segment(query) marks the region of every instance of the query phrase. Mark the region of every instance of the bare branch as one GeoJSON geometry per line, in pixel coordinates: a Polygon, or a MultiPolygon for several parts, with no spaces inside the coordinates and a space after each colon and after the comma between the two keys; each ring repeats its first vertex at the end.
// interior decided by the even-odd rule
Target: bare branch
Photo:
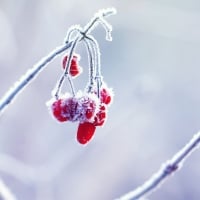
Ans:
{"type": "Polygon", "coordinates": [[[195,150],[199,147],[200,139],[200,132],[198,132],[198,133],[194,135],[192,139],[178,152],[169,160],[161,166],[160,170],[156,173],[148,180],[142,185],[134,190],[124,195],[117,199],[115,200],[136,200],[141,198],[149,194],[155,190],[159,187],[161,183],[163,183],[166,179],[168,177],[176,171],[181,168],[182,165],[186,158],[195,150]]]}
{"type": "MultiPolygon", "coordinates": [[[[106,17],[116,13],[116,10],[113,8],[107,8],[109,9],[104,9],[99,11],[95,16],[84,28],[82,35],[76,37],[75,41],[65,41],[71,38],[70,37],[73,32],[73,27],[67,34],[66,39],[64,42],[64,44],[58,47],[50,53],[46,57],[42,58],[39,62],[30,69],[21,77],[19,81],[17,81],[11,89],[4,95],[2,99],[0,99],[0,114],[2,114],[2,113],[5,109],[23,89],[27,86],[30,82],[34,78],[45,68],[55,57],[63,52],[69,48],[74,44],[75,47],[76,43],[83,39],[84,39],[84,37],[94,29],[98,23],[101,18],[101,21],[103,17],[106,17]]],[[[64,78],[62,76],[59,84],[62,84],[64,78]]],[[[75,31],[77,28],[77,26],[74,26],[75,31]]],[[[69,58],[69,62],[68,66],[70,64],[70,60],[69,58]]],[[[67,71],[69,69],[66,69],[66,73],[67,71]]],[[[63,76],[67,75],[65,73],[63,76]]],[[[111,31],[111,28],[108,30],[111,31]]]]}

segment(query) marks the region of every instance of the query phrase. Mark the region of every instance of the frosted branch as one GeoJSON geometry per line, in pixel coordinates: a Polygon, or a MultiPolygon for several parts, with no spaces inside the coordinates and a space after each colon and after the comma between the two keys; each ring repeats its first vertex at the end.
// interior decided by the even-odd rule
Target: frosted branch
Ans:
{"type": "Polygon", "coordinates": [[[198,132],[198,133],[194,135],[192,139],[178,152],[169,160],[161,166],[160,170],[156,173],[148,180],[142,185],[134,190],[124,195],[117,199],[115,200],[136,200],[141,198],[147,195],[155,190],[159,187],[161,183],[163,183],[166,179],[168,177],[176,171],[181,168],[182,165],[186,158],[195,150],[199,147],[200,139],[200,132],[198,132]]]}
{"type": "Polygon", "coordinates": [[[30,83],[30,81],[34,79],[47,65],[49,63],[58,55],[60,54],[71,46],[72,42],[68,43],[66,43],[58,47],[50,53],[45,57],[43,58],[23,75],[14,85],[3,97],[4,98],[0,99],[0,114],[2,114],[2,113],[6,107],[7,106],[12,102],[17,95],[18,94],[30,83]]]}
{"type": "MultiPolygon", "coordinates": [[[[73,26],[68,32],[63,45],[60,46],[51,52],[50,54],[43,58],[35,65],[30,69],[20,78],[18,82],[16,82],[12,88],[4,95],[2,99],[0,99],[0,114],[3,114],[2,113],[5,109],[24,88],[48,65],[55,57],[71,47],[73,53],[73,50],[78,42],[85,38],[87,34],[91,32],[96,26],[101,18],[101,21],[103,17],[106,17],[116,13],[116,10],[113,8],[107,8],[109,9],[104,9],[99,11],[91,21],[84,27],[83,32],[82,32],[76,36],[74,40],[70,41],[67,40],[71,39],[71,37],[74,32],[82,29],[77,25],[78,26],[73,26]]],[[[60,79],[58,90],[56,94],[57,96],[60,89],[64,79],[64,76],[67,76],[67,72],[69,67],[66,67],[65,73],[63,75],[60,79]]],[[[73,93],[74,92],[72,83],[70,79],[70,77],[68,77],[73,93]]],[[[70,65],[70,57],[67,65],[70,65]]]]}

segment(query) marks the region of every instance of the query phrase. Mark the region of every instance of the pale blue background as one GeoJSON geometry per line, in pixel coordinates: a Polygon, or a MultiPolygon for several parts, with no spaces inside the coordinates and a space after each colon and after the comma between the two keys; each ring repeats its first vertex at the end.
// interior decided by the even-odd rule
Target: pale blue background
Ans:
{"type": "MultiPolygon", "coordinates": [[[[0,175],[16,196],[21,200],[111,200],[140,185],[159,169],[161,164],[168,159],[184,145],[200,127],[200,74],[200,2],[196,0],[125,0],[121,1],[113,0],[90,1],[48,0],[37,0],[33,1],[21,0],[0,0],[0,96],[3,96],[10,86],[31,66],[57,46],[61,44],[69,26],[79,23],[84,26],[97,10],[113,6],[117,8],[118,14],[107,19],[113,26],[113,43],[105,41],[105,33],[101,26],[96,28],[94,35],[100,43],[102,55],[102,69],[105,81],[114,88],[115,94],[114,102],[109,111],[109,117],[105,126],[97,130],[94,139],[85,147],[80,146],[75,140],[77,124],[68,123],[58,124],[49,114],[44,102],[50,99],[52,89],[61,74],[61,57],[54,60],[42,73],[39,77],[24,90],[0,118],[0,175]]],[[[172,177],[157,191],[150,196],[149,200],[172,200],[199,199],[200,195],[199,187],[200,173],[199,150],[186,161],[182,170],[172,177]]],[[[82,55],[81,64],[87,70],[87,61],[84,46],[80,44],[78,51],[82,55]]],[[[86,82],[86,75],[75,82],[76,88],[83,88],[82,84],[86,82]]]]}

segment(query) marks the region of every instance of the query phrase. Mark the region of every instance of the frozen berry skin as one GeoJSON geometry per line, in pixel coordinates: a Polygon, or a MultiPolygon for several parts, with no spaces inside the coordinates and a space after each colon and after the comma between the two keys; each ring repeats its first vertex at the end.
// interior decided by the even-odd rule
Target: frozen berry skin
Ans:
{"type": "Polygon", "coordinates": [[[90,102],[88,107],[86,108],[85,115],[86,119],[90,120],[94,115],[95,111],[95,109],[96,105],[94,101],[92,102],[90,102]]]}
{"type": "MultiPolygon", "coordinates": [[[[82,73],[82,69],[79,65],[78,62],[79,60],[79,56],[77,55],[73,55],[71,62],[71,63],[70,67],[69,72],[72,77],[76,77],[76,76],[80,75],[81,71],[82,73]]],[[[62,65],[63,69],[65,69],[67,63],[68,57],[68,55],[67,55],[63,58],[62,65]]]]}
{"type": "Polygon", "coordinates": [[[64,100],[60,99],[58,100],[57,100],[53,103],[51,107],[52,109],[53,115],[58,121],[63,122],[68,120],[68,118],[65,114],[64,116],[63,109],[63,105],[62,107],[63,101],[64,100]]]}
{"type": "Polygon", "coordinates": [[[106,120],[107,116],[107,109],[106,105],[102,104],[100,107],[99,111],[96,115],[94,119],[93,125],[94,124],[96,126],[103,126],[106,120]]]}
{"type": "Polygon", "coordinates": [[[85,123],[80,123],[78,127],[77,134],[77,140],[79,143],[84,145],[85,144],[89,142],[92,138],[96,129],[96,127],[93,123],[87,122],[83,122],[85,123]]]}
{"type": "Polygon", "coordinates": [[[93,122],[94,120],[94,118],[99,110],[99,106],[100,102],[96,95],[94,94],[89,94],[83,93],[79,98],[79,109],[78,109],[80,113],[79,121],[80,123],[89,122],[93,122]]]}
{"type": "Polygon", "coordinates": [[[111,88],[103,87],[102,87],[100,91],[100,96],[101,102],[107,105],[111,104],[113,97],[113,92],[111,88]]]}
{"type": "MultiPolygon", "coordinates": [[[[77,55],[73,55],[71,62],[71,65],[77,65],[79,60],[79,56],[77,55]]],[[[63,69],[65,69],[67,61],[69,56],[67,55],[66,55],[63,57],[62,64],[63,69]]]]}

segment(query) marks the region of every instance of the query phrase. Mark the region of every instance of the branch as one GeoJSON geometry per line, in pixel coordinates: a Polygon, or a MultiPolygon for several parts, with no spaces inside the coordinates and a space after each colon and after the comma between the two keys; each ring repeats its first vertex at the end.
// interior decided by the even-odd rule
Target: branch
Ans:
{"type": "MultiPolygon", "coordinates": [[[[68,41],[69,37],[73,31],[73,28],[72,30],[70,29],[64,41],[64,44],[58,47],[50,53],[35,65],[25,73],[18,82],[16,82],[12,88],[4,95],[2,99],[0,99],[0,116],[5,109],[23,89],[27,86],[30,82],[34,78],[48,65],[55,57],[63,52],[69,48],[73,45],[74,41],[68,41]],[[67,37],[67,42],[66,40],[67,37]]],[[[116,10],[113,8],[107,8],[109,9],[104,9],[97,12],[95,16],[85,27],[81,37],[77,35],[77,42],[80,41],[86,37],[86,34],[90,33],[96,26],[99,22],[101,22],[103,17],[106,17],[116,13],[116,10]]],[[[106,29],[106,33],[108,28],[103,27],[106,29]]]]}
{"type": "Polygon", "coordinates": [[[19,81],[15,83],[13,87],[8,91],[0,101],[0,114],[1,114],[8,104],[12,102],[18,93],[21,92],[24,87],[28,85],[28,83],[40,73],[38,72],[41,72],[47,64],[51,62],[55,57],[67,49],[71,46],[72,42],[70,42],[58,47],[50,53],[45,57],[43,58],[35,65],[30,69],[21,77],[19,81]]]}
{"type": "Polygon", "coordinates": [[[169,160],[161,166],[160,170],[156,173],[148,180],[142,185],[134,190],[124,195],[117,199],[115,200],[136,200],[141,198],[147,195],[155,190],[159,187],[161,183],[165,181],[167,177],[168,177],[176,171],[181,168],[181,167],[188,156],[191,155],[192,152],[198,148],[199,148],[200,138],[200,132],[198,132],[198,133],[194,135],[192,139],[178,152],[169,160]]]}

